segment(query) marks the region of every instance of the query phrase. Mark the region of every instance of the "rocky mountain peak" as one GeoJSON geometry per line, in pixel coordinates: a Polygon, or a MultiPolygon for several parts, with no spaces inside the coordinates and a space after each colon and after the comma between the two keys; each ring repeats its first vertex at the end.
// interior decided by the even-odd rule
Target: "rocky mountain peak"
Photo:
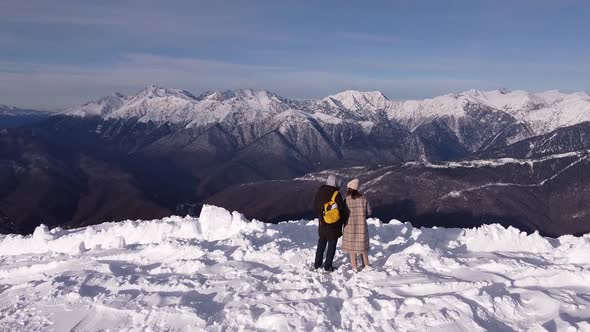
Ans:
{"type": "Polygon", "coordinates": [[[341,106],[348,109],[358,109],[371,108],[375,109],[379,108],[384,109],[389,100],[381,91],[366,91],[346,90],[327,97],[322,100],[326,102],[341,106]]]}
{"type": "Polygon", "coordinates": [[[185,99],[198,99],[190,93],[184,90],[167,88],[154,84],[152,84],[139,91],[136,95],[130,99],[153,98],[178,97],[185,99]]]}

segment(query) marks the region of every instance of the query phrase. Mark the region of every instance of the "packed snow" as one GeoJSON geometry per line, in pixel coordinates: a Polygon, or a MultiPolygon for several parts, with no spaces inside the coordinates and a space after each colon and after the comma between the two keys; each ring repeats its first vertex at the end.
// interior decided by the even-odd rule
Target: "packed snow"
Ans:
{"type": "Polygon", "coordinates": [[[161,220],[109,223],[72,230],[52,229],[40,225],[31,236],[8,235],[0,237],[0,331],[81,331],[104,330],[189,331],[290,330],[331,331],[370,330],[405,331],[590,331],[590,236],[551,239],[496,225],[489,225],[474,229],[418,229],[395,220],[385,225],[374,219],[369,220],[371,267],[356,273],[351,271],[347,256],[338,251],[335,262],[339,269],[331,274],[311,269],[317,237],[317,221],[296,221],[274,224],[246,220],[241,214],[206,205],[199,218],[172,217],[161,220]]]}

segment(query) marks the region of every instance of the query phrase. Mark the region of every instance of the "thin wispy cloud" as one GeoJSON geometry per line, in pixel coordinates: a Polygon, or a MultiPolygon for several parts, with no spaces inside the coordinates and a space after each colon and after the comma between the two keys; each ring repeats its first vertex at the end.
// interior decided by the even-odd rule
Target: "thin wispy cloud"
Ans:
{"type": "Polygon", "coordinates": [[[416,94],[417,89],[432,95],[448,92],[449,88],[456,92],[482,83],[476,80],[448,78],[397,79],[382,79],[359,75],[325,71],[312,71],[289,67],[229,63],[217,61],[189,58],[176,58],[146,54],[130,54],[114,64],[104,65],[70,65],[0,62],[0,100],[16,101],[26,96],[30,102],[21,106],[36,107],[44,105],[57,108],[84,102],[115,91],[126,93],[133,93],[148,84],[155,83],[170,87],[186,89],[197,94],[209,90],[219,90],[245,88],[264,89],[270,90],[291,98],[303,99],[320,97],[346,89],[380,90],[392,97],[402,99],[422,97],[422,93],[416,94]],[[43,102],[49,98],[50,102],[43,102]]]}
{"type": "Polygon", "coordinates": [[[256,88],[273,90],[290,98],[315,98],[344,89],[379,90],[396,99],[421,98],[472,88],[490,88],[588,90],[590,45],[583,43],[590,25],[583,13],[590,10],[590,4],[575,1],[567,3],[526,1],[518,2],[500,0],[493,3],[452,0],[444,5],[437,1],[406,1],[377,2],[369,6],[363,3],[334,1],[285,3],[262,1],[107,1],[26,1],[5,0],[0,5],[0,103],[27,106],[62,107],[85,101],[113,91],[132,92],[153,82],[197,92],[212,89],[256,88]]]}
{"type": "Polygon", "coordinates": [[[402,40],[400,37],[394,36],[376,34],[366,33],[362,33],[351,32],[347,33],[343,33],[341,37],[355,41],[367,42],[378,43],[396,43],[402,40]]]}
{"type": "Polygon", "coordinates": [[[16,37],[14,34],[7,32],[1,32],[0,30],[0,47],[7,47],[11,45],[16,41],[16,37]]]}

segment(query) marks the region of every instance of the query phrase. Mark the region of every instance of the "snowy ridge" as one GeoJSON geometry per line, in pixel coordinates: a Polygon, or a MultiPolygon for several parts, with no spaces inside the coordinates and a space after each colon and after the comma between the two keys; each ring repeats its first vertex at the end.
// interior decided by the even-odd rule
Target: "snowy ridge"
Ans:
{"type": "Polygon", "coordinates": [[[390,103],[389,99],[384,94],[379,91],[370,91],[364,92],[352,90],[347,90],[324,98],[319,102],[324,104],[329,107],[338,107],[350,110],[366,109],[375,110],[380,110],[387,109],[390,103]]]}
{"type": "Polygon", "coordinates": [[[65,111],[65,113],[70,115],[83,117],[86,116],[98,116],[107,117],[113,112],[122,106],[127,101],[128,97],[118,93],[114,93],[113,95],[107,96],[95,101],[88,102],[78,107],[73,108],[65,111]]]}
{"type": "Polygon", "coordinates": [[[154,331],[229,330],[374,330],[419,331],[560,330],[589,331],[590,303],[590,236],[551,239],[496,225],[488,225],[475,229],[413,228],[409,223],[369,221],[372,269],[355,274],[350,271],[347,257],[338,251],[335,262],[342,268],[330,275],[309,269],[314,252],[317,233],[317,221],[298,221],[274,225],[247,220],[238,213],[207,205],[199,218],[170,217],[162,220],[109,223],[72,230],[49,230],[41,225],[32,236],[0,236],[0,330],[150,330],[154,331]]]}
{"type": "Polygon", "coordinates": [[[430,168],[466,168],[489,167],[497,167],[509,164],[515,164],[528,165],[532,167],[536,163],[540,163],[548,160],[572,157],[587,157],[590,152],[590,150],[583,151],[579,151],[556,154],[548,155],[540,158],[530,159],[503,158],[495,159],[469,160],[453,162],[441,162],[437,163],[425,162],[408,162],[403,165],[407,166],[420,165],[430,168]]]}
{"type": "Polygon", "coordinates": [[[567,94],[555,90],[537,93],[522,91],[493,90],[489,91],[471,90],[455,94],[449,94],[429,99],[400,101],[390,100],[380,91],[371,91],[367,92],[348,90],[318,100],[300,101],[289,100],[267,91],[246,89],[220,92],[220,91],[209,92],[197,97],[183,90],[169,89],[153,85],[132,96],[116,94],[66,110],[63,114],[75,116],[100,116],[106,118],[136,118],[143,122],[168,122],[191,127],[205,126],[212,123],[223,121],[231,116],[236,116],[249,123],[275,117],[276,115],[289,110],[296,110],[310,114],[318,121],[329,124],[337,124],[347,120],[364,121],[364,128],[370,131],[382,111],[389,120],[394,120],[404,125],[411,131],[422,124],[439,117],[458,119],[467,116],[466,107],[473,104],[481,105],[509,114],[519,121],[526,123],[538,134],[543,134],[559,128],[590,120],[590,96],[585,92],[567,94]]]}
{"type": "Polygon", "coordinates": [[[590,121],[590,96],[585,92],[577,92],[568,94],[553,90],[537,93],[532,93],[520,90],[516,91],[497,90],[489,91],[469,90],[457,96],[504,111],[529,124],[539,134],[547,133],[558,128],[572,125],[586,121],[590,121]]]}
{"type": "Polygon", "coordinates": [[[108,119],[124,119],[137,118],[140,122],[171,123],[188,127],[203,126],[222,121],[230,115],[237,114],[243,117],[245,121],[251,122],[261,118],[267,118],[290,108],[278,96],[266,91],[242,90],[206,93],[197,98],[188,92],[183,90],[165,88],[152,84],[133,96],[124,96],[120,94],[116,94],[76,107],[67,110],[61,113],[73,116],[98,116],[108,119]]]}
{"type": "Polygon", "coordinates": [[[32,115],[41,115],[45,113],[46,112],[40,111],[23,109],[13,106],[4,105],[0,104],[0,116],[11,116],[32,115]]]}
{"type": "Polygon", "coordinates": [[[18,108],[17,108],[13,106],[4,105],[0,105],[0,115],[5,115],[7,116],[14,115],[18,112],[18,108]]]}
{"type": "MultiPolygon", "coordinates": [[[[416,161],[402,163],[402,166],[409,167],[418,166],[435,169],[458,168],[500,167],[509,164],[525,165],[529,167],[533,168],[536,164],[551,160],[576,157],[575,164],[590,157],[590,150],[578,151],[549,155],[539,158],[529,159],[506,158],[471,160],[440,162],[416,161]]],[[[335,169],[331,169],[307,174],[303,176],[295,178],[296,181],[305,181],[324,182],[329,175],[333,174],[341,178],[347,178],[361,170],[365,174],[372,173],[364,166],[358,166],[349,168],[335,169]],[[350,171],[355,170],[355,172],[350,171]]],[[[386,177],[392,171],[388,171],[383,174],[365,183],[363,188],[369,188],[374,184],[386,177]]]]}

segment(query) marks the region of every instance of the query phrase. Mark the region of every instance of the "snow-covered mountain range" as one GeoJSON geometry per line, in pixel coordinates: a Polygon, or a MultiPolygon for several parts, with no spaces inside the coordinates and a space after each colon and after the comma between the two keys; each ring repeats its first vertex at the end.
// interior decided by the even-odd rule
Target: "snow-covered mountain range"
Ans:
{"type": "Polygon", "coordinates": [[[64,111],[63,114],[79,116],[98,116],[108,119],[137,119],[141,122],[170,123],[190,127],[206,126],[212,123],[220,122],[231,116],[241,115],[244,119],[250,122],[260,119],[265,119],[291,109],[287,101],[267,91],[241,90],[221,92],[210,92],[197,97],[184,90],[170,89],[152,85],[133,96],[127,96],[117,93],[102,98],[64,111]]]}
{"type": "Polygon", "coordinates": [[[413,162],[430,163],[456,160],[509,158],[530,159],[590,149],[590,110],[590,97],[584,92],[567,94],[556,91],[536,93],[503,90],[485,91],[472,90],[423,100],[391,100],[380,92],[344,91],[318,100],[291,100],[266,91],[245,89],[221,92],[209,92],[196,96],[188,92],[152,85],[130,97],[117,93],[64,111],[38,123],[0,132],[0,188],[0,212],[6,216],[4,231],[31,233],[42,218],[50,226],[76,227],[103,221],[127,218],[158,218],[176,213],[194,213],[202,203],[215,199],[212,203],[225,206],[233,204],[253,217],[280,220],[309,213],[309,196],[317,182],[305,187],[292,179],[327,170],[362,167],[369,182],[375,174],[391,166],[399,172],[385,178],[375,195],[382,198],[375,210],[383,217],[397,217],[400,212],[417,220],[435,224],[440,218],[464,225],[487,223],[490,218],[529,230],[535,228],[554,234],[585,232],[587,228],[576,221],[587,213],[584,198],[590,186],[577,175],[588,167],[585,156],[571,168],[564,160],[534,164],[534,171],[515,165],[489,169],[484,165],[472,168],[435,171],[428,167],[403,168],[398,166],[413,162]],[[468,193],[453,201],[437,199],[453,191],[468,193]],[[532,185],[558,173],[553,187],[532,185]],[[516,183],[512,186],[488,187],[485,183],[516,183]],[[277,202],[276,193],[284,193],[285,203],[277,202]],[[412,197],[415,207],[409,208],[408,197],[412,197]],[[558,200],[564,209],[553,208],[558,200]],[[551,228],[566,222],[568,227],[551,228]],[[393,187],[397,195],[387,195],[393,187]],[[485,190],[464,191],[471,187],[485,190]],[[562,193],[565,200],[552,194],[562,193]],[[280,180],[275,187],[267,185],[280,180]],[[476,201],[472,204],[465,197],[476,201]]]}
{"type": "Polygon", "coordinates": [[[391,100],[379,91],[344,91],[321,99],[301,101],[286,99],[268,91],[247,89],[221,92],[207,92],[197,97],[184,90],[170,89],[152,85],[133,96],[126,96],[118,93],[66,110],[62,114],[81,116],[100,116],[106,119],[121,119],[136,118],[141,122],[168,122],[189,127],[196,127],[224,121],[229,117],[239,116],[242,120],[249,122],[271,118],[287,113],[303,119],[311,117],[320,122],[327,123],[338,123],[349,120],[361,121],[366,129],[370,130],[377,118],[385,116],[389,120],[398,122],[411,131],[423,124],[434,119],[451,118],[455,121],[472,116],[468,109],[474,105],[487,107],[496,112],[502,112],[529,126],[535,134],[543,134],[561,127],[567,126],[590,120],[590,97],[586,92],[564,93],[554,90],[536,93],[521,91],[509,91],[504,89],[488,91],[472,90],[421,100],[391,100]]]}

